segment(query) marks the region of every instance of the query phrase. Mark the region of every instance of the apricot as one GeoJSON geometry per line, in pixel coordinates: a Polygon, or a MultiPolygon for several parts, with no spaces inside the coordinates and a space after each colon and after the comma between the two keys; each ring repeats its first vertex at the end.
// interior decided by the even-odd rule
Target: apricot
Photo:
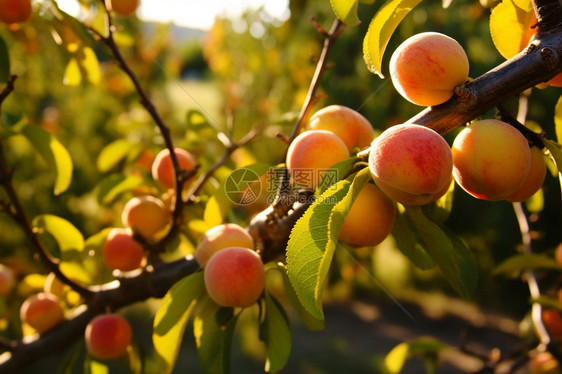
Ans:
{"type": "Polygon", "coordinates": [[[562,314],[560,311],[552,309],[543,309],[542,314],[542,320],[544,324],[552,338],[557,339],[562,339],[562,314]]]}
{"type": "Polygon", "coordinates": [[[506,197],[506,200],[512,202],[518,202],[527,200],[539,190],[544,182],[546,175],[546,164],[543,153],[540,149],[533,147],[531,149],[531,165],[529,173],[521,186],[512,194],[506,197]]]}
{"type": "Polygon", "coordinates": [[[14,287],[16,282],[14,274],[11,268],[5,265],[0,264],[0,296],[7,296],[11,292],[14,287]]]}
{"type": "Polygon", "coordinates": [[[0,0],[0,21],[8,24],[25,22],[31,18],[32,12],[32,7],[31,0],[0,0]]]}
{"type": "MultiPolygon", "coordinates": [[[[154,180],[165,189],[171,189],[176,187],[176,181],[174,169],[169,149],[166,148],[160,151],[156,156],[152,165],[152,175],[154,180]]],[[[180,170],[194,170],[196,166],[196,161],[189,151],[177,147],[173,149],[178,161],[180,170]]]]}
{"type": "Polygon", "coordinates": [[[265,285],[265,274],[263,264],[259,255],[251,249],[242,247],[231,247],[220,250],[211,256],[206,265],[204,272],[204,281],[209,297],[219,305],[226,307],[246,307],[250,306],[258,300],[264,289],[265,285]]]}
{"type": "Polygon", "coordinates": [[[133,238],[133,234],[130,229],[122,228],[114,228],[109,231],[103,247],[103,257],[104,261],[109,268],[124,271],[128,271],[137,269],[141,267],[145,261],[144,251],[142,245],[133,238]]]}
{"type": "Polygon", "coordinates": [[[228,247],[242,247],[254,249],[254,242],[252,236],[243,228],[237,224],[229,223],[218,225],[206,231],[195,251],[194,256],[201,267],[205,267],[209,259],[215,252],[228,247]]]}
{"type": "Polygon", "coordinates": [[[22,304],[20,310],[20,318],[22,322],[33,328],[40,334],[44,333],[62,322],[64,318],[64,311],[58,298],[54,295],[42,292],[29,296],[22,304]]]}
{"type": "Polygon", "coordinates": [[[373,141],[369,159],[369,166],[372,178],[379,188],[390,198],[404,205],[423,205],[435,201],[445,194],[452,181],[452,172],[453,162],[451,150],[444,138],[433,130],[423,126],[412,124],[403,124],[393,126],[387,129],[373,141]]]}
{"type": "Polygon", "coordinates": [[[558,362],[554,356],[550,352],[546,351],[544,352],[539,352],[529,360],[529,374],[560,374],[561,372],[558,362]]]}
{"type": "Polygon", "coordinates": [[[122,219],[123,225],[131,228],[133,232],[137,232],[145,238],[151,238],[161,231],[170,223],[171,219],[170,212],[163,202],[163,201],[153,196],[145,195],[146,196],[134,197],[127,202],[124,207],[122,213],[122,219]]]}
{"type": "Polygon", "coordinates": [[[89,323],[85,330],[85,342],[88,353],[93,357],[100,360],[109,360],[118,358],[123,356],[127,353],[127,349],[132,340],[132,330],[128,320],[117,314],[109,313],[94,317],[89,323]]]}
{"type": "Polygon", "coordinates": [[[525,137],[515,128],[504,122],[492,119],[488,119],[475,122],[461,130],[454,140],[452,147],[454,166],[453,175],[457,183],[467,192],[477,198],[487,200],[501,200],[516,192],[523,184],[531,168],[531,150],[525,137]]]}
{"type": "Polygon", "coordinates": [[[323,130],[310,130],[302,133],[296,137],[288,148],[286,164],[291,176],[293,183],[306,188],[315,189],[322,178],[326,170],[335,164],[349,158],[349,151],[344,141],[331,131],[323,130]]]}
{"type": "Polygon", "coordinates": [[[343,140],[350,152],[356,147],[361,148],[367,147],[372,141],[374,137],[374,130],[370,122],[362,115],[358,112],[345,106],[339,105],[330,105],[319,110],[310,118],[308,126],[313,130],[325,130],[333,132],[343,140]]]}
{"type": "Polygon", "coordinates": [[[390,71],[391,79],[395,88],[404,98],[417,105],[430,106],[441,104],[453,96],[455,87],[464,83],[468,77],[469,63],[465,52],[460,44],[452,38],[443,34],[434,32],[426,32],[412,36],[402,43],[394,52],[390,61],[390,71]]]}
{"type": "Polygon", "coordinates": [[[110,9],[116,13],[121,15],[126,16],[130,15],[134,13],[138,7],[140,2],[139,0],[110,0],[110,9]]]}
{"type": "Polygon", "coordinates": [[[375,246],[384,240],[389,234],[392,229],[395,218],[395,209],[394,202],[387,197],[376,185],[370,183],[365,185],[358,195],[346,217],[341,229],[339,236],[339,240],[344,243],[357,247],[366,246],[375,246]]]}

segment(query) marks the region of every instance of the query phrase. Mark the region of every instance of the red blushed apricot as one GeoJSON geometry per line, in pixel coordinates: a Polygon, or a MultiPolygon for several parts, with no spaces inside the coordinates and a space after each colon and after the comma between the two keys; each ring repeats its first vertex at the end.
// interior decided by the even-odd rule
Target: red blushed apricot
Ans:
{"type": "Polygon", "coordinates": [[[346,217],[340,232],[339,239],[342,242],[356,247],[367,246],[375,246],[384,240],[389,234],[392,229],[395,218],[395,204],[375,185],[369,183],[362,188],[346,217]]]}
{"type": "Polygon", "coordinates": [[[137,232],[145,238],[151,238],[161,231],[170,223],[171,219],[170,212],[161,200],[153,196],[147,195],[146,196],[134,197],[125,204],[122,214],[122,219],[123,225],[131,228],[133,232],[137,232]]]}
{"type": "Polygon", "coordinates": [[[262,261],[259,255],[254,251],[248,248],[238,247],[229,247],[216,252],[207,262],[204,272],[204,280],[208,295],[214,302],[221,306],[228,307],[248,307],[255,303],[263,292],[265,285],[265,274],[262,261]]]}
{"type": "Polygon", "coordinates": [[[230,223],[226,223],[214,227],[206,231],[206,232],[195,250],[194,256],[201,267],[205,267],[209,258],[216,252],[222,249],[230,247],[242,247],[254,249],[254,242],[252,236],[243,228],[236,224],[230,223]]]}
{"type": "Polygon", "coordinates": [[[11,292],[15,285],[15,277],[12,269],[5,265],[0,264],[0,296],[6,296],[11,292]]]}
{"type": "Polygon", "coordinates": [[[59,300],[57,297],[51,294],[41,292],[30,297],[25,300],[20,309],[20,318],[23,323],[25,323],[36,330],[40,334],[44,333],[59,324],[64,318],[64,312],[59,300]]]}
{"type": "Polygon", "coordinates": [[[453,96],[455,87],[464,83],[468,77],[469,63],[465,52],[457,41],[443,34],[432,32],[426,32],[412,36],[401,44],[392,55],[390,62],[390,75],[395,88],[404,98],[417,105],[430,106],[441,104],[453,96]]]}
{"type": "Polygon", "coordinates": [[[8,24],[25,22],[25,21],[29,20],[32,14],[32,5],[30,0],[0,0],[0,21],[8,24]]]}
{"type": "Polygon", "coordinates": [[[349,152],[347,147],[343,140],[331,131],[321,130],[310,130],[302,133],[295,138],[289,147],[287,154],[286,164],[294,183],[303,187],[314,189],[320,181],[325,171],[335,164],[349,158],[349,152]]]}
{"type": "Polygon", "coordinates": [[[558,362],[554,356],[550,352],[547,351],[543,352],[539,352],[529,360],[529,374],[561,374],[560,368],[558,362]]]}
{"type": "Polygon", "coordinates": [[[103,247],[103,257],[104,261],[109,268],[124,271],[128,271],[138,269],[144,264],[145,260],[144,251],[142,245],[133,238],[133,234],[131,230],[124,228],[113,228],[109,232],[103,247]]]}
{"type": "Polygon", "coordinates": [[[126,16],[130,15],[134,13],[138,7],[140,2],[139,0],[110,0],[110,9],[117,13],[121,15],[126,16]]]}
{"type": "Polygon", "coordinates": [[[350,108],[340,105],[330,105],[319,110],[309,119],[309,127],[313,130],[325,130],[333,132],[343,140],[350,152],[356,147],[361,148],[367,147],[372,141],[374,137],[374,131],[370,122],[362,115],[358,112],[350,108]]]}
{"type": "Polygon", "coordinates": [[[562,338],[562,314],[560,311],[552,309],[543,309],[542,314],[542,318],[543,322],[549,333],[554,339],[558,339],[562,338]]]}
{"type": "Polygon", "coordinates": [[[531,165],[529,173],[521,186],[512,194],[506,197],[506,200],[512,202],[520,202],[528,199],[536,193],[541,187],[544,182],[546,175],[546,164],[543,153],[540,149],[533,147],[531,149],[531,165]]]}
{"type": "Polygon", "coordinates": [[[404,205],[423,205],[435,201],[445,194],[452,181],[452,172],[453,162],[451,150],[444,138],[433,130],[423,126],[412,124],[394,125],[386,130],[373,141],[369,158],[369,166],[372,178],[380,189],[390,198],[404,205]]]}
{"type": "MultiPolygon", "coordinates": [[[[152,175],[154,180],[165,189],[170,189],[175,188],[176,182],[174,169],[169,149],[166,148],[159,152],[156,156],[152,165],[152,175]]],[[[191,153],[186,150],[177,147],[173,149],[178,161],[180,170],[194,170],[196,166],[196,162],[191,153]]]]}
{"type": "Polygon", "coordinates": [[[128,321],[123,317],[117,314],[110,313],[97,316],[90,321],[85,330],[85,340],[88,353],[93,357],[100,360],[109,360],[118,358],[125,355],[132,340],[132,330],[128,321]]]}
{"type": "Polygon", "coordinates": [[[477,198],[487,200],[503,200],[520,188],[527,177],[531,167],[531,151],[527,141],[521,133],[513,127],[506,123],[498,120],[489,119],[475,122],[463,129],[455,138],[452,148],[454,163],[453,175],[457,183],[467,192],[477,198]]]}

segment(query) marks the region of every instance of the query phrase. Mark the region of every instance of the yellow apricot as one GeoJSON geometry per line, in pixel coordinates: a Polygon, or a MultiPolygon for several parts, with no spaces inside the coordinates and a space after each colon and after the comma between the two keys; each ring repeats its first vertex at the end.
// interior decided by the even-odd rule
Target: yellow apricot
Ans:
{"type": "Polygon", "coordinates": [[[295,138],[289,147],[287,154],[286,164],[291,176],[293,183],[306,188],[315,189],[322,178],[326,170],[335,164],[349,158],[349,152],[347,147],[343,140],[331,131],[321,130],[310,130],[302,133],[295,138]]]}
{"type": "Polygon", "coordinates": [[[434,32],[425,32],[410,37],[399,46],[392,55],[390,62],[390,75],[395,88],[405,98],[416,105],[430,106],[441,104],[453,96],[455,87],[464,83],[468,77],[469,63],[465,52],[460,44],[455,40],[443,34],[434,32]]]}
{"type": "Polygon", "coordinates": [[[108,313],[93,318],[87,326],[84,334],[87,351],[93,357],[100,360],[109,360],[118,358],[125,355],[132,340],[132,330],[128,320],[117,314],[108,313]]]}
{"type": "Polygon", "coordinates": [[[454,165],[453,176],[457,183],[467,192],[477,198],[487,200],[503,200],[520,188],[529,173],[531,165],[531,151],[527,141],[520,132],[508,124],[498,120],[488,119],[475,122],[461,130],[454,140],[452,147],[454,165]]]}
{"type": "Polygon", "coordinates": [[[367,147],[372,141],[374,137],[374,131],[370,122],[362,115],[358,112],[350,108],[340,105],[330,105],[319,110],[313,114],[309,121],[308,127],[313,130],[325,130],[333,132],[343,140],[350,152],[356,147],[361,148],[367,147]]]}
{"type": "Polygon", "coordinates": [[[141,244],[134,239],[132,231],[126,228],[114,228],[109,231],[103,247],[103,257],[104,261],[109,268],[125,271],[135,270],[141,267],[145,261],[144,250],[141,244]]]}
{"type": "Polygon", "coordinates": [[[451,150],[444,138],[433,130],[423,126],[412,124],[402,124],[393,126],[387,129],[373,141],[369,159],[369,166],[372,178],[381,190],[392,199],[404,205],[423,205],[435,201],[445,194],[451,183],[453,162],[451,150]]]}
{"type": "Polygon", "coordinates": [[[228,307],[247,307],[252,305],[258,300],[264,289],[265,285],[265,274],[263,264],[259,255],[254,251],[248,248],[238,247],[229,247],[216,252],[208,261],[204,271],[204,281],[209,297],[216,303],[221,306],[228,307]]]}
{"type": "Polygon", "coordinates": [[[507,201],[514,202],[520,202],[528,199],[536,193],[541,187],[544,182],[546,175],[546,164],[543,153],[541,150],[536,147],[531,147],[531,165],[529,173],[521,186],[516,191],[505,198],[507,201]]]}
{"type": "MultiPolygon", "coordinates": [[[[152,165],[152,175],[154,180],[165,189],[170,189],[175,188],[176,182],[174,169],[169,150],[167,148],[160,151],[155,158],[152,165]]],[[[196,161],[189,151],[177,147],[173,149],[179,164],[180,170],[194,170],[196,166],[196,161]]]]}
{"type": "Polygon", "coordinates": [[[25,323],[33,328],[40,334],[41,334],[49,330],[64,320],[64,311],[58,298],[54,295],[41,292],[27,298],[23,303],[20,309],[20,318],[23,323],[25,323]]]}
{"type": "Polygon", "coordinates": [[[346,217],[341,229],[339,237],[340,241],[349,245],[358,247],[365,246],[375,246],[384,240],[389,234],[392,229],[395,218],[395,207],[393,201],[388,198],[376,185],[370,183],[365,185],[358,195],[346,217]]]}
{"type": "Polygon", "coordinates": [[[201,267],[205,267],[209,258],[216,252],[228,247],[244,247],[254,249],[254,242],[252,237],[245,229],[238,225],[233,223],[226,223],[224,224],[218,225],[206,231],[195,251],[194,256],[201,267]]]}
{"type": "Polygon", "coordinates": [[[16,282],[14,274],[11,268],[5,265],[0,264],[0,296],[6,296],[11,292],[14,287],[16,282]]]}
{"type": "Polygon", "coordinates": [[[110,9],[117,13],[121,15],[126,16],[130,15],[134,13],[138,7],[140,2],[139,0],[110,0],[110,9]]]}
{"type": "Polygon", "coordinates": [[[133,232],[137,232],[145,238],[151,238],[161,231],[170,223],[171,217],[170,212],[161,200],[153,196],[145,195],[146,196],[134,197],[127,202],[124,207],[122,213],[122,221],[124,226],[131,228],[133,232]]]}
{"type": "Polygon", "coordinates": [[[25,22],[31,18],[32,12],[32,5],[30,0],[0,0],[0,21],[8,24],[25,22]]]}

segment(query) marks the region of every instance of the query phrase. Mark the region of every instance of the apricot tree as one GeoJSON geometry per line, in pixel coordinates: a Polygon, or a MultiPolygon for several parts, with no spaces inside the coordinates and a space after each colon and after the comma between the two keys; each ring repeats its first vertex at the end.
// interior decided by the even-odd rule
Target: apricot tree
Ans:
{"type": "MultiPolygon", "coordinates": [[[[134,372],[172,373],[187,327],[191,325],[202,372],[227,373],[235,328],[249,310],[265,348],[265,371],[280,372],[291,356],[291,334],[286,308],[294,310],[312,330],[324,326],[323,298],[337,250],[376,246],[391,235],[402,254],[418,269],[438,269],[450,288],[461,298],[472,298],[478,286],[479,266],[474,251],[446,225],[461,187],[477,199],[511,201],[522,235],[522,253],[514,253],[496,268],[496,273],[524,275],[530,291],[529,313],[534,332],[521,350],[498,355],[480,354],[429,339],[405,342],[391,351],[381,365],[382,372],[400,372],[406,359],[415,352],[432,358],[444,349],[457,349],[480,359],[483,372],[506,366],[509,373],[547,353],[550,364],[562,359],[553,322],[562,310],[555,282],[540,284],[536,272],[559,273],[559,249],[536,255],[525,201],[541,198],[547,165],[555,181],[562,173],[562,101],[557,101],[553,125],[540,130],[526,121],[529,91],[540,85],[553,90],[562,71],[562,4],[556,0],[504,1],[491,8],[490,29],[495,46],[506,61],[473,79],[468,77],[465,56],[459,43],[441,34],[431,33],[408,39],[391,60],[390,72],[397,91],[413,103],[429,107],[389,128],[341,103],[313,110],[323,99],[320,88],[329,78],[330,54],[371,10],[374,14],[362,39],[363,69],[383,77],[383,56],[396,29],[421,0],[389,0],[382,4],[352,0],[331,0],[334,22],[328,31],[316,20],[309,24],[324,40],[306,93],[298,97],[289,126],[257,125],[239,135],[235,127],[237,96],[229,96],[227,124],[220,132],[212,129],[203,113],[189,111],[181,135],[157,90],[148,90],[151,74],[140,77],[151,61],[164,72],[153,51],[137,44],[123,30],[135,29],[134,14],[139,1],[80,0],[84,13],[78,18],[60,10],[55,1],[38,1],[30,21],[25,1],[0,0],[0,82],[0,210],[2,223],[20,233],[13,247],[30,251],[36,273],[14,263],[2,267],[1,291],[9,323],[0,342],[0,373],[22,372],[32,363],[58,351],[70,349],[59,370],[70,373],[75,366],[106,373],[112,360],[122,360],[134,372]],[[75,168],[73,161],[86,146],[78,122],[71,133],[81,144],[67,151],[53,115],[55,103],[36,125],[31,109],[19,100],[19,71],[29,71],[18,58],[39,49],[46,34],[66,61],[61,90],[71,102],[78,86],[92,87],[107,79],[104,89],[119,98],[113,105],[138,105],[122,118],[92,99],[88,106],[101,105],[99,122],[112,121],[121,133],[114,141],[92,137],[91,143],[103,142],[96,160],[97,171],[114,173],[95,182],[97,200],[77,195],[61,201],[76,211],[95,210],[95,223],[73,222],[51,212],[36,212],[47,192],[44,183],[27,183],[17,173],[37,152],[55,176],[52,199],[64,198],[74,181],[88,175],[88,161],[75,168]],[[152,301],[156,304],[149,352],[140,349],[129,322],[122,314],[126,307],[152,301]],[[264,209],[254,212],[248,207],[262,195],[264,175],[271,193],[264,209]],[[244,153],[256,141],[272,158],[262,163],[244,153]],[[34,285],[13,290],[14,276],[25,286],[31,274],[40,280],[34,285]],[[145,131],[133,132],[129,124],[136,121],[150,123],[145,131]],[[513,98],[521,98],[514,113],[511,106],[513,98]],[[118,66],[118,73],[100,65],[118,66]],[[451,147],[448,142],[450,133],[456,137],[451,147]],[[24,9],[12,15],[15,5],[24,9]]],[[[217,71],[230,65],[231,57],[214,44],[229,37],[219,23],[211,36],[209,63],[217,71]]],[[[272,70],[282,68],[271,50],[264,59],[272,70]]],[[[267,99],[251,107],[258,115],[267,112],[267,99]]],[[[252,80],[242,74],[235,77],[249,89],[252,80]]],[[[38,88],[30,83],[25,94],[38,88]]],[[[296,68],[294,80],[303,80],[296,68]]],[[[241,87],[230,82],[233,93],[241,87]]],[[[83,183],[81,193],[93,186],[83,183]]],[[[428,360],[430,371],[438,363],[428,360]]]]}

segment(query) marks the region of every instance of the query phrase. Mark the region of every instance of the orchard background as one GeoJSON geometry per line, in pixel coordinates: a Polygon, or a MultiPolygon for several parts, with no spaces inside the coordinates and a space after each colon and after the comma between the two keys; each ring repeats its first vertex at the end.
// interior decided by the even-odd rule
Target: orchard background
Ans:
{"type": "MultiPolygon", "coordinates": [[[[561,321],[548,322],[562,309],[558,296],[561,265],[555,253],[562,250],[560,170],[562,166],[562,111],[561,88],[542,84],[562,72],[562,4],[558,1],[422,1],[290,1],[290,18],[277,20],[263,10],[249,11],[237,19],[218,19],[208,32],[182,30],[172,25],[151,24],[110,10],[109,2],[82,0],[79,17],[62,12],[54,1],[34,1],[32,15],[24,21],[0,24],[0,260],[16,278],[0,297],[0,373],[110,373],[251,372],[322,373],[421,372],[542,373],[557,362],[551,360],[538,370],[530,365],[546,352],[560,359],[561,321]],[[370,121],[377,135],[395,123],[418,123],[439,131],[450,144],[468,121],[497,117],[530,130],[522,130],[531,141],[543,142],[549,170],[541,190],[523,203],[477,200],[456,185],[441,200],[407,214],[399,209],[403,222],[377,247],[352,248],[332,238],[304,243],[313,258],[299,258],[300,234],[340,228],[327,221],[335,205],[314,219],[306,216],[315,206],[309,192],[293,191],[283,183],[286,148],[314,112],[333,103],[357,110],[370,121]],[[249,308],[220,308],[206,295],[199,266],[192,256],[206,230],[225,222],[236,223],[252,232],[266,267],[266,287],[263,297],[249,308]],[[466,52],[470,63],[469,83],[458,88],[450,101],[426,110],[400,97],[390,80],[388,66],[393,51],[408,37],[426,31],[440,32],[456,39],[466,52]],[[160,197],[171,210],[174,221],[159,238],[141,239],[148,263],[133,272],[112,271],[103,261],[102,250],[110,227],[123,227],[122,210],[131,197],[147,195],[160,197]],[[125,356],[109,360],[96,359],[85,349],[84,328],[94,316],[109,312],[123,315],[131,324],[134,336],[125,356]],[[164,147],[188,149],[199,165],[195,172],[174,171],[180,184],[189,179],[186,192],[165,191],[151,176],[151,161],[164,147]],[[25,299],[43,290],[58,294],[66,319],[40,335],[21,321],[19,310],[25,299]],[[285,261],[286,250],[299,267],[323,261],[313,272],[313,285],[306,283],[285,261]],[[532,25],[539,33],[529,48],[523,35],[532,25]],[[274,202],[273,215],[258,215],[274,202]],[[555,310],[545,319],[542,310],[555,310]]],[[[336,199],[353,198],[353,189],[344,180],[359,180],[365,167],[361,154],[337,167],[336,199]]]]}

